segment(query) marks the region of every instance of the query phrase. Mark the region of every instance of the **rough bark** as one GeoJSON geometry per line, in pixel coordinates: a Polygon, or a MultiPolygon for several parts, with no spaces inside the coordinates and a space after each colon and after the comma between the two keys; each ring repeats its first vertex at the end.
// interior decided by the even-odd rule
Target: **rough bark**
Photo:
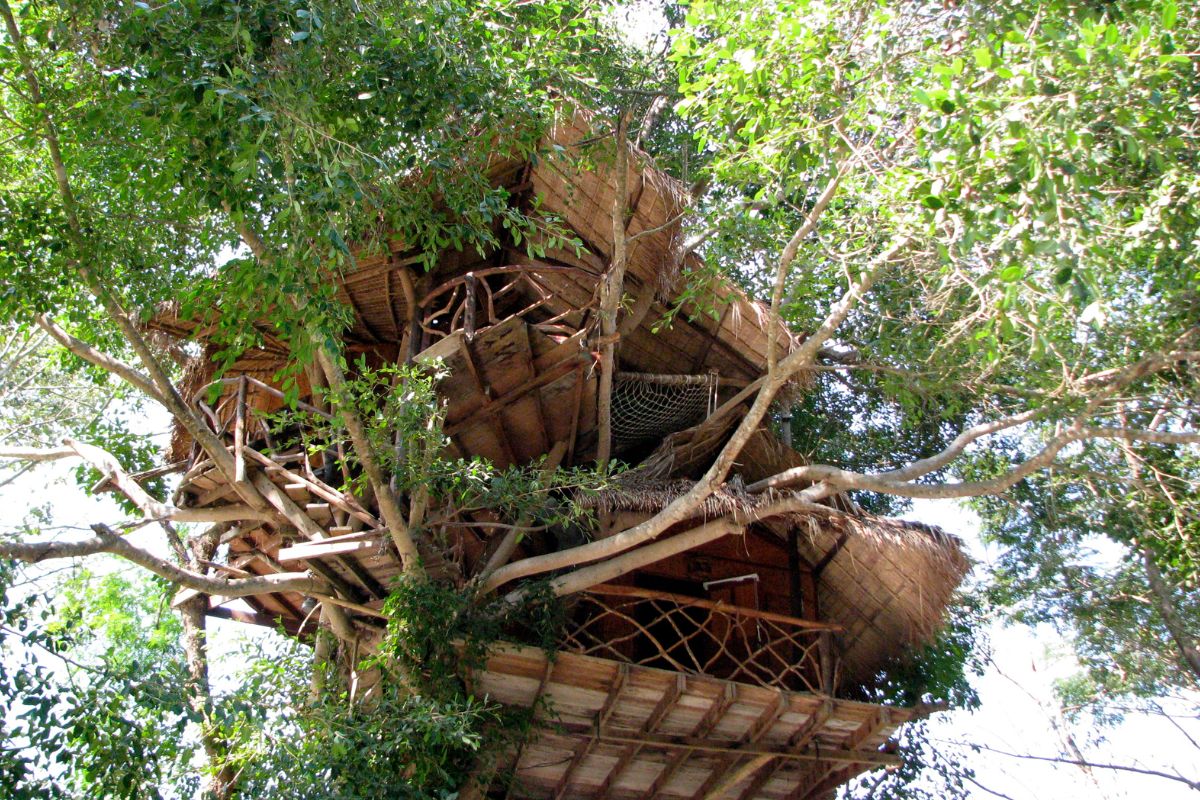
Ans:
{"type": "Polygon", "coordinates": [[[618,339],[617,319],[628,261],[626,234],[626,225],[628,213],[628,113],[621,113],[616,130],[615,164],[616,188],[611,211],[612,249],[609,266],[601,285],[599,308],[600,332],[600,374],[597,407],[597,463],[601,469],[607,466],[611,453],[611,403],[618,339]]]}

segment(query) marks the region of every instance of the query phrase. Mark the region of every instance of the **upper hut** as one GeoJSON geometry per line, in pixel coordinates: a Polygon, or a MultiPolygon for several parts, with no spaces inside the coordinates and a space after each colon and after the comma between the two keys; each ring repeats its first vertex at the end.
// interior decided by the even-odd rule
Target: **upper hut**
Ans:
{"type": "MultiPolygon", "coordinates": [[[[499,645],[483,671],[469,676],[475,690],[507,703],[528,704],[545,695],[558,723],[516,754],[513,796],[670,799],[823,797],[856,773],[895,761],[884,744],[915,711],[844,699],[877,676],[889,661],[931,638],[968,566],[957,540],[927,526],[872,517],[841,496],[804,512],[759,517],[736,534],[658,560],[570,598],[571,615],[556,660],[529,646],[499,645]]],[[[414,255],[399,249],[360,260],[339,286],[355,317],[344,346],[374,364],[438,357],[450,370],[440,386],[451,456],[483,456],[498,467],[527,464],[547,456],[566,466],[596,459],[600,286],[611,252],[615,170],[580,156],[596,134],[583,112],[561,118],[549,134],[544,158],[495,166],[491,180],[508,188],[513,204],[555,215],[582,246],[550,248],[538,259],[512,243],[487,253],[445,251],[432,271],[417,274],[414,255]]],[[[595,540],[627,528],[664,507],[710,464],[741,414],[736,394],[764,374],[769,337],[786,353],[798,340],[782,327],[770,328],[766,309],[726,283],[714,287],[716,316],[685,307],[668,326],[659,324],[696,256],[681,264],[674,254],[685,200],[680,186],[631,149],[628,170],[630,244],[613,393],[612,454],[634,467],[615,488],[583,498],[596,508],[595,540]]],[[[282,488],[288,506],[250,514],[227,534],[229,571],[261,574],[304,567],[325,578],[350,616],[370,626],[399,567],[373,500],[344,491],[315,456],[273,442],[261,415],[283,404],[275,378],[289,355],[285,346],[264,329],[264,345],[243,355],[221,379],[215,404],[203,363],[191,373],[185,393],[226,441],[248,476],[282,488]]],[[[659,541],[717,516],[754,510],[768,500],[744,488],[805,460],[765,428],[753,435],[726,485],[659,541]]],[[[480,573],[501,536],[494,519],[465,513],[438,538],[451,546],[423,556],[446,580],[465,581],[480,573]]],[[[176,433],[176,456],[188,463],[176,502],[192,508],[238,503],[230,486],[182,433],[176,433]]],[[[235,602],[212,598],[211,614],[300,631],[306,619],[303,596],[277,593],[235,602]]],[[[204,340],[203,328],[165,314],[153,324],[177,337],[204,340]]],[[[561,537],[526,536],[513,558],[536,555],[565,546],[561,537]]]]}

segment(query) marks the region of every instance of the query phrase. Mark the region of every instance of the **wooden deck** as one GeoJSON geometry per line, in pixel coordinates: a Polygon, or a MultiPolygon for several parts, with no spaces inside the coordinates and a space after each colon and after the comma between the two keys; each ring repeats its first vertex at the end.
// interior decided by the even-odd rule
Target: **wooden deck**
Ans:
{"type": "Polygon", "coordinates": [[[539,649],[509,645],[494,650],[484,669],[470,676],[473,690],[505,704],[529,706],[542,699],[539,715],[546,723],[544,731],[518,753],[509,797],[542,800],[565,798],[612,798],[616,800],[771,800],[821,798],[858,772],[898,763],[896,757],[881,750],[898,725],[913,717],[912,711],[677,673],[561,651],[552,661],[539,649]]]}

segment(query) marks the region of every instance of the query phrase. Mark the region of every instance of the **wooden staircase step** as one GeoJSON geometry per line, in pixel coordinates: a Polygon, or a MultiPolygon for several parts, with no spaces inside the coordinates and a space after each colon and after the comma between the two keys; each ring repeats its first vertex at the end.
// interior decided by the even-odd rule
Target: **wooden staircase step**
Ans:
{"type": "Polygon", "coordinates": [[[308,515],[313,521],[322,526],[327,526],[333,521],[333,517],[330,504],[326,503],[308,503],[305,507],[308,515]]]}
{"type": "Polygon", "coordinates": [[[288,483],[283,488],[289,498],[298,504],[305,505],[311,501],[311,494],[307,486],[301,483],[288,483]]]}

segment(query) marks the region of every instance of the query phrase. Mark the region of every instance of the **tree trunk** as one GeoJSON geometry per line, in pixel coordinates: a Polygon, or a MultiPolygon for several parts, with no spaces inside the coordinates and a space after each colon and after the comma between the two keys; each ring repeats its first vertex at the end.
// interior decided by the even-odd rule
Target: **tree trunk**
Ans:
{"type": "Polygon", "coordinates": [[[600,373],[597,409],[597,463],[602,469],[606,467],[611,455],[611,401],[618,335],[617,318],[622,295],[627,264],[626,219],[628,212],[628,188],[627,184],[628,158],[628,112],[623,112],[619,118],[616,130],[616,148],[615,163],[616,185],[611,216],[613,242],[609,268],[602,282],[599,308],[600,330],[600,373]]]}
{"type": "Polygon", "coordinates": [[[1179,651],[1183,662],[1192,674],[1196,681],[1200,683],[1200,651],[1194,639],[1190,636],[1171,595],[1171,591],[1154,560],[1153,552],[1145,546],[1142,550],[1143,563],[1150,588],[1155,599],[1156,606],[1171,637],[1179,651]]]}
{"type": "Polygon", "coordinates": [[[202,784],[202,797],[206,800],[229,800],[235,796],[238,774],[228,761],[228,744],[213,723],[206,640],[206,607],[209,597],[202,595],[188,601],[180,610],[184,633],[184,642],[188,671],[187,693],[190,706],[201,718],[201,741],[209,767],[202,784]]]}

